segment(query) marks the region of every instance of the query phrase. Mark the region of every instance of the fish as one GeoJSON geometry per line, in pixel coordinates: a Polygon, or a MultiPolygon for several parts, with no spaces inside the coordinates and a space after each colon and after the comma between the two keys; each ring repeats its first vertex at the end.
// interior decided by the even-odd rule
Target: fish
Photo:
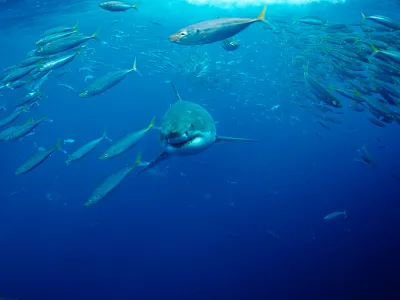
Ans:
{"type": "Polygon", "coordinates": [[[376,55],[377,53],[381,54],[385,57],[398,64],[400,64],[400,52],[392,50],[381,50],[375,47],[374,44],[370,43],[370,45],[373,51],[369,58],[370,59],[376,55]]]}
{"type": "Polygon", "coordinates": [[[153,117],[150,123],[147,127],[137,131],[131,133],[125,136],[118,140],[109,147],[109,148],[98,158],[102,160],[118,156],[135,146],[154,125],[155,121],[155,117],[153,117]]]}
{"type": "Polygon", "coordinates": [[[43,46],[46,44],[65,37],[69,36],[78,32],[78,28],[77,27],[70,31],[58,33],[57,33],[40,38],[35,44],[38,46],[43,46]]]}
{"type": "Polygon", "coordinates": [[[81,54],[81,48],[79,48],[75,53],[60,57],[53,59],[42,64],[39,69],[40,72],[44,72],[56,69],[61,67],[67,64],[73,60],[76,56],[81,54]]]}
{"type": "Polygon", "coordinates": [[[28,74],[34,69],[38,66],[36,65],[28,65],[30,66],[18,68],[10,72],[3,80],[3,82],[7,83],[10,82],[20,79],[28,74]]]}
{"type": "Polygon", "coordinates": [[[74,141],[76,140],[72,139],[68,138],[70,139],[64,139],[64,145],[67,143],[74,143],[74,141]]]}
{"type": "Polygon", "coordinates": [[[113,12],[125,11],[131,9],[138,11],[137,4],[134,4],[130,5],[120,1],[107,1],[99,4],[99,7],[105,10],[113,12]]]}
{"type": "Polygon", "coordinates": [[[84,206],[88,206],[92,205],[96,203],[102,199],[117,187],[119,186],[122,181],[134,168],[140,164],[141,160],[141,153],[139,153],[134,164],[130,166],[120,170],[106,178],[94,191],[92,194],[84,204],[84,206]]]}
{"type": "Polygon", "coordinates": [[[59,141],[58,139],[56,146],[53,148],[48,150],[42,151],[40,151],[31,157],[26,161],[19,167],[17,169],[15,172],[15,175],[20,175],[28,172],[39,166],[41,164],[55,151],[60,148],[61,143],[60,139],[59,141]]]}
{"type": "Polygon", "coordinates": [[[57,40],[53,41],[42,46],[37,49],[36,54],[41,56],[55,54],[69,50],[78,46],[89,40],[93,39],[98,40],[98,31],[95,32],[95,33],[90,36],[73,35],[57,40]]]}
{"type": "Polygon", "coordinates": [[[95,80],[85,89],[79,93],[79,97],[84,98],[88,98],[97,95],[99,95],[113,87],[123,80],[125,77],[133,71],[141,75],[137,69],[136,62],[136,56],[134,62],[132,69],[122,69],[110,72],[95,80]]]}
{"type": "Polygon", "coordinates": [[[196,155],[206,150],[216,143],[221,141],[240,142],[257,142],[257,140],[243,138],[239,138],[217,135],[216,126],[212,117],[208,111],[200,105],[189,101],[183,100],[177,90],[174,84],[170,82],[175,93],[177,101],[166,112],[162,119],[159,138],[163,151],[144,166],[137,174],[139,174],[148,168],[153,166],[172,155],[184,156],[189,155],[196,155]]]}
{"type": "Polygon", "coordinates": [[[9,129],[13,129],[8,133],[9,134],[2,139],[5,141],[11,141],[19,139],[30,133],[33,130],[43,121],[47,118],[44,116],[40,119],[35,121],[31,118],[25,123],[21,125],[8,128],[9,129]]]}
{"type": "Polygon", "coordinates": [[[225,40],[234,36],[248,27],[252,24],[258,22],[262,22],[268,24],[272,27],[265,19],[265,15],[267,7],[265,5],[260,14],[255,18],[219,18],[205,21],[191,25],[180,30],[169,37],[170,41],[178,44],[187,45],[195,45],[208,44],[225,40]]]}
{"type": "Polygon", "coordinates": [[[55,34],[69,31],[73,31],[78,30],[78,24],[77,24],[72,27],[58,27],[50,29],[42,33],[40,36],[42,38],[46,36],[47,36],[55,34]]]}
{"type": "Polygon", "coordinates": [[[79,160],[86,156],[88,154],[97,147],[97,145],[104,139],[108,139],[106,140],[112,141],[108,136],[107,138],[106,130],[104,130],[103,135],[100,137],[85,144],[73,153],[69,155],[66,161],[66,163],[68,166],[71,162],[79,160]]]}
{"type": "Polygon", "coordinates": [[[35,102],[41,95],[41,92],[39,91],[33,91],[35,92],[31,92],[26,95],[25,96],[22,100],[18,102],[13,105],[15,107],[21,107],[28,104],[35,102]]]}
{"type": "Polygon", "coordinates": [[[339,216],[344,215],[344,218],[347,218],[347,209],[342,212],[334,212],[329,214],[324,217],[324,220],[331,220],[339,216]]]}
{"type": "Polygon", "coordinates": [[[6,117],[0,121],[0,128],[4,127],[12,123],[24,112],[28,112],[28,110],[26,107],[22,107],[22,108],[17,109],[6,117]]]}
{"type": "Polygon", "coordinates": [[[400,23],[398,23],[391,19],[387,17],[378,15],[366,16],[361,12],[363,22],[367,19],[375,22],[379,24],[387,27],[394,30],[400,30],[400,23]]]}

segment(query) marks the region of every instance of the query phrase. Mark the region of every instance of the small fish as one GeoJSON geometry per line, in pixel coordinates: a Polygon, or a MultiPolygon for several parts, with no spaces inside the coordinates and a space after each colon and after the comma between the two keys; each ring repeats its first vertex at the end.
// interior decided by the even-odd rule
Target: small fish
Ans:
{"type": "Polygon", "coordinates": [[[64,145],[67,143],[74,143],[74,139],[69,139],[71,138],[67,139],[64,139],[64,145]]]}
{"type": "Polygon", "coordinates": [[[53,152],[59,148],[61,144],[60,140],[59,139],[55,147],[51,149],[43,151],[40,151],[31,157],[16,170],[15,175],[19,175],[30,171],[37,167],[45,161],[53,152]]]}
{"type": "Polygon", "coordinates": [[[111,175],[97,187],[89,198],[84,204],[85,206],[89,206],[94,204],[98,202],[98,201],[102,199],[118,186],[122,181],[134,168],[140,164],[141,158],[141,153],[139,153],[134,164],[119,171],[111,175]]]}
{"type": "Polygon", "coordinates": [[[324,220],[331,220],[341,215],[344,215],[344,218],[347,218],[347,209],[342,212],[334,212],[329,214],[324,217],[324,220]]]}
{"type": "Polygon", "coordinates": [[[126,135],[114,143],[98,158],[102,160],[110,158],[120,155],[124,152],[135,146],[144,136],[154,125],[155,120],[154,116],[150,123],[147,127],[138,131],[133,132],[127,135],[126,135]]]}

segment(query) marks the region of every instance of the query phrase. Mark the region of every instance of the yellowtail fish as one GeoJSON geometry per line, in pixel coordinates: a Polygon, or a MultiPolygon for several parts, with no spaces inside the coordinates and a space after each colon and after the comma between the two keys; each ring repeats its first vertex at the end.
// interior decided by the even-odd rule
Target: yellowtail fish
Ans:
{"type": "Polygon", "coordinates": [[[366,16],[365,17],[364,13],[361,13],[363,22],[367,19],[375,22],[379,24],[387,27],[394,30],[400,30],[400,23],[396,22],[393,20],[387,17],[378,15],[366,16]]]}
{"type": "Polygon", "coordinates": [[[74,48],[80,45],[89,40],[94,39],[98,40],[98,31],[96,31],[93,35],[89,36],[74,35],[70,36],[48,43],[41,47],[36,50],[36,55],[42,55],[40,56],[55,54],[74,48]]]}
{"type": "Polygon", "coordinates": [[[184,45],[194,45],[207,44],[225,40],[234,36],[248,27],[252,24],[258,22],[263,22],[269,24],[265,19],[266,7],[265,5],[260,14],[255,18],[219,18],[194,24],[184,28],[173,34],[169,37],[170,41],[176,43],[184,45]]]}
{"type": "Polygon", "coordinates": [[[69,31],[73,31],[78,30],[78,24],[77,24],[72,27],[58,27],[50,29],[42,33],[40,36],[42,38],[46,36],[47,36],[55,34],[69,31]]]}
{"type": "Polygon", "coordinates": [[[105,10],[115,12],[125,11],[131,9],[138,11],[137,6],[137,4],[132,4],[132,5],[119,1],[107,1],[99,4],[99,7],[105,10]]]}
{"type": "Polygon", "coordinates": [[[17,108],[16,110],[0,121],[0,128],[1,128],[8,125],[12,123],[24,112],[28,112],[28,109],[25,107],[20,107],[22,108],[17,108]]]}
{"type": "Polygon", "coordinates": [[[97,187],[89,198],[84,204],[85,206],[89,206],[94,204],[98,202],[98,201],[102,199],[117,187],[122,181],[134,168],[140,164],[141,160],[141,153],[139,153],[135,162],[132,166],[127,167],[111,175],[97,187]]]}
{"type": "Polygon", "coordinates": [[[123,80],[125,77],[133,71],[141,75],[137,69],[136,62],[136,58],[135,58],[133,66],[131,69],[123,69],[115,71],[110,72],[97,79],[90,84],[87,88],[80,92],[79,96],[83,98],[93,97],[91,96],[99,95],[113,87],[123,80]]]}
{"type": "Polygon", "coordinates": [[[11,127],[12,129],[8,136],[7,136],[2,140],[7,141],[11,141],[19,139],[30,133],[33,130],[43,121],[47,118],[44,115],[41,119],[34,121],[32,118],[28,120],[25,124],[18,126],[11,127]]]}
{"type": "Polygon", "coordinates": [[[53,59],[42,64],[39,69],[40,72],[45,72],[51,70],[53,70],[61,67],[67,64],[73,60],[76,56],[81,54],[81,48],[79,48],[75,53],[60,57],[53,59]]]}
{"type": "Polygon", "coordinates": [[[61,143],[60,139],[59,141],[58,139],[56,146],[53,148],[48,150],[40,151],[31,157],[16,170],[15,175],[19,175],[30,171],[37,167],[41,164],[55,151],[60,148],[61,143]]]}
{"type": "Polygon", "coordinates": [[[87,143],[73,153],[69,155],[67,160],[66,161],[67,165],[74,161],[80,160],[88,154],[97,147],[97,145],[104,139],[108,139],[106,140],[113,141],[107,137],[106,130],[104,130],[103,135],[100,137],[87,143]]]}
{"type": "Polygon", "coordinates": [[[111,158],[119,155],[135,146],[144,136],[154,125],[155,120],[154,116],[150,123],[146,128],[133,132],[127,135],[126,135],[114,143],[98,158],[101,159],[101,160],[111,158]]]}
{"type": "Polygon", "coordinates": [[[59,33],[54,34],[46,36],[38,40],[35,44],[38,46],[43,46],[48,43],[61,39],[76,33],[78,32],[78,28],[77,28],[72,31],[65,32],[59,33]]]}

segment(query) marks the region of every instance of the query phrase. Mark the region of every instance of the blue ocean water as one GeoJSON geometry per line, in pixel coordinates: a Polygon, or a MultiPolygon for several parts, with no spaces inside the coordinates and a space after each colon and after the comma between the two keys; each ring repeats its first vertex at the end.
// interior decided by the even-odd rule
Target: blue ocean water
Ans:
{"type": "MultiPolygon", "coordinates": [[[[378,296],[384,299],[398,299],[398,265],[400,171],[398,134],[400,129],[396,121],[381,129],[368,121],[369,112],[358,113],[350,109],[351,101],[341,97],[344,114],[336,116],[342,124],[329,124],[330,130],[321,127],[312,113],[299,107],[293,102],[311,103],[313,96],[303,85],[291,82],[296,71],[303,82],[303,65],[291,63],[294,50],[288,48],[291,42],[256,23],[236,36],[242,46],[234,52],[226,52],[219,43],[197,46],[176,45],[169,42],[169,35],[190,24],[218,17],[256,17],[264,3],[224,7],[211,2],[205,4],[170,1],[138,2],[139,12],[113,13],[99,9],[97,1],[2,1],[0,5],[1,43],[0,67],[4,69],[19,63],[34,46],[41,33],[50,28],[78,24],[81,32],[89,36],[99,28],[100,41],[89,41],[86,47],[92,49],[63,68],[72,70],[63,77],[55,78],[56,70],[42,85],[43,98],[29,115],[36,119],[47,114],[47,119],[35,130],[35,134],[18,141],[1,143],[0,240],[0,297],[11,299],[355,299],[378,296]],[[97,159],[111,143],[105,140],[86,158],[66,166],[66,154],[57,151],[39,167],[24,175],[14,176],[15,169],[41,147],[52,148],[58,139],[74,139],[61,147],[69,154],[90,140],[100,137],[104,128],[113,141],[126,134],[147,126],[153,116],[159,121],[176,98],[168,81],[173,81],[183,98],[205,106],[216,122],[218,134],[256,139],[258,143],[217,143],[202,154],[184,157],[173,157],[136,177],[133,171],[113,193],[89,208],[83,205],[96,186],[109,175],[133,163],[139,151],[147,161],[161,152],[157,130],[150,131],[138,145],[119,157],[103,161],[97,159]],[[136,56],[140,76],[133,72],[122,82],[102,95],[87,99],[77,96],[92,80],[115,68],[130,68],[136,56]],[[353,161],[364,144],[377,164],[375,168],[353,161]],[[324,215],[346,210],[348,216],[326,221],[324,215]],[[59,85],[69,85],[73,91],[59,85]]],[[[283,20],[293,27],[292,20],[311,15],[336,23],[352,24],[361,22],[360,12],[384,15],[399,20],[399,4],[395,1],[368,2],[349,0],[345,3],[270,4],[266,13],[274,26],[283,20]]],[[[1,118],[12,110],[12,103],[22,98],[27,91],[21,88],[15,90],[3,89],[0,101],[7,107],[1,118]]],[[[336,78],[325,78],[324,83],[343,84],[336,78]]],[[[319,27],[313,27],[312,35],[323,35],[319,27]]],[[[19,123],[28,118],[28,114],[19,118],[19,123]]]]}

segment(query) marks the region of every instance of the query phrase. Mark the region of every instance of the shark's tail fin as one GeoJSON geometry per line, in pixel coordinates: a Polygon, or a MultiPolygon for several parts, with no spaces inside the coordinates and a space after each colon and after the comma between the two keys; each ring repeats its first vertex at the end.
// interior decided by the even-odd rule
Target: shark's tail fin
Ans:
{"type": "Polygon", "coordinates": [[[258,142],[257,140],[242,138],[229,137],[223,136],[217,136],[216,139],[218,141],[222,141],[239,142],[258,142]]]}

